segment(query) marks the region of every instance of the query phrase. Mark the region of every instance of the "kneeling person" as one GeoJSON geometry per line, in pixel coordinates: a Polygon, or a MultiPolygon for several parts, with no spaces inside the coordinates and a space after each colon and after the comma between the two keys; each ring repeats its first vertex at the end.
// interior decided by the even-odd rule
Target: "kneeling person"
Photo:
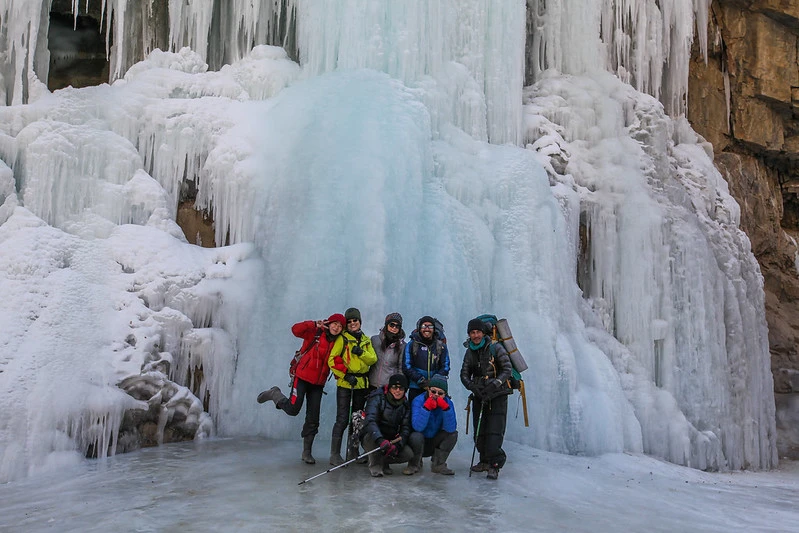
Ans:
{"type": "Polygon", "coordinates": [[[392,474],[389,464],[394,463],[410,462],[416,454],[409,442],[409,436],[411,431],[410,422],[410,407],[405,395],[408,385],[407,378],[402,374],[395,374],[390,377],[387,385],[372,392],[367,399],[362,442],[365,450],[369,452],[379,447],[382,453],[376,452],[369,455],[369,467],[372,477],[379,477],[392,474]],[[398,438],[398,442],[392,444],[392,441],[398,438]]]}
{"type": "Polygon", "coordinates": [[[447,396],[448,388],[447,381],[439,377],[434,377],[428,384],[428,388],[425,394],[417,396],[412,403],[412,427],[414,431],[410,437],[410,444],[414,449],[421,450],[413,459],[406,470],[413,470],[412,474],[420,469],[422,457],[432,457],[431,472],[452,476],[455,472],[447,467],[446,460],[457,443],[457,421],[452,400],[447,396]]]}

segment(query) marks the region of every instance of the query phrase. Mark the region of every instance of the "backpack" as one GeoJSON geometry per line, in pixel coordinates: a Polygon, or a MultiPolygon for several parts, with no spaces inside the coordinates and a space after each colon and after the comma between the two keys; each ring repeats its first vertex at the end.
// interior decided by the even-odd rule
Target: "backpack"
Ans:
{"type": "Polygon", "coordinates": [[[487,325],[488,332],[487,333],[490,337],[491,344],[489,348],[493,358],[495,354],[494,345],[498,343],[504,347],[509,356],[512,366],[512,374],[510,380],[511,389],[517,390],[521,389],[523,380],[521,373],[529,367],[519,351],[513,338],[508,324],[506,319],[497,319],[496,315],[488,314],[484,314],[476,317],[487,325]]]}
{"type": "Polygon", "coordinates": [[[317,329],[317,332],[314,337],[312,341],[303,352],[300,348],[295,352],[293,357],[290,363],[289,369],[290,381],[289,386],[292,388],[295,380],[297,366],[304,355],[310,351],[316,344],[319,340],[323,332],[321,329],[317,329]]]}

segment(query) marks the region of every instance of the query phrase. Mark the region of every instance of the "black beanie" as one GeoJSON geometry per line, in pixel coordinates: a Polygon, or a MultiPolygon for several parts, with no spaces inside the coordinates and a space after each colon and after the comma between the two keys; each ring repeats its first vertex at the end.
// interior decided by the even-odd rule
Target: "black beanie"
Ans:
{"type": "Polygon", "coordinates": [[[347,309],[344,316],[346,320],[355,319],[362,323],[360,311],[356,308],[352,307],[347,309]]]}
{"type": "Polygon", "coordinates": [[[435,327],[436,321],[433,317],[429,316],[422,316],[417,322],[417,329],[421,329],[422,324],[427,323],[429,323],[433,325],[435,331],[435,327]]]}
{"type": "Polygon", "coordinates": [[[485,322],[478,318],[474,318],[469,321],[467,327],[467,334],[474,330],[478,330],[486,333],[487,326],[485,322]]]}
{"type": "Polygon", "coordinates": [[[391,375],[389,379],[388,384],[389,389],[394,385],[401,385],[406,391],[408,388],[408,381],[405,375],[400,373],[391,375]]]}

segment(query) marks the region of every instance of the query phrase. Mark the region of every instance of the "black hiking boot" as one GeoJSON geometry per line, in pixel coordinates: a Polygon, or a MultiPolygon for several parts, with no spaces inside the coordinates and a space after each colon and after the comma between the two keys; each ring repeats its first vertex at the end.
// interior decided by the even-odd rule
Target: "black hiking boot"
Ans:
{"type": "Polygon", "coordinates": [[[307,464],[314,464],[316,463],[315,459],[312,455],[312,446],[315,436],[312,435],[304,437],[303,441],[304,447],[302,455],[302,460],[307,464]]]}
{"type": "Polygon", "coordinates": [[[499,468],[497,468],[493,466],[492,466],[488,468],[487,473],[487,479],[496,480],[498,479],[499,472],[499,468]]]}
{"type": "Polygon", "coordinates": [[[342,437],[334,437],[331,442],[331,452],[329,460],[329,464],[335,466],[340,465],[344,463],[344,459],[342,457],[340,452],[341,448],[342,437]]]}

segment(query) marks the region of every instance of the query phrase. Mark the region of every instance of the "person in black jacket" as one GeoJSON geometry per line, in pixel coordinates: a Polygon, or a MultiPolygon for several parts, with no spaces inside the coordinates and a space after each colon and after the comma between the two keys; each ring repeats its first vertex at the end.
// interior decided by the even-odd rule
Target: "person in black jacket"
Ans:
{"type": "Polygon", "coordinates": [[[506,455],[502,447],[506,426],[508,395],[513,392],[508,382],[512,373],[512,365],[506,350],[500,343],[493,343],[487,335],[489,326],[480,319],[476,318],[469,321],[467,329],[469,340],[465,342],[466,350],[460,375],[463,385],[472,392],[473,398],[472,416],[475,429],[474,435],[476,446],[480,456],[480,462],[472,467],[473,472],[487,472],[488,479],[497,479],[500,471],[506,461],[506,455]]]}
{"type": "Polygon", "coordinates": [[[387,385],[372,392],[367,400],[362,441],[364,449],[369,452],[379,447],[382,453],[376,452],[369,455],[369,469],[372,477],[380,477],[394,473],[388,464],[395,463],[410,462],[416,453],[409,443],[409,436],[411,431],[410,418],[410,407],[405,395],[408,385],[407,378],[402,374],[395,374],[390,377],[387,385]],[[398,438],[398,442],[391,442],[398,438]]]}

